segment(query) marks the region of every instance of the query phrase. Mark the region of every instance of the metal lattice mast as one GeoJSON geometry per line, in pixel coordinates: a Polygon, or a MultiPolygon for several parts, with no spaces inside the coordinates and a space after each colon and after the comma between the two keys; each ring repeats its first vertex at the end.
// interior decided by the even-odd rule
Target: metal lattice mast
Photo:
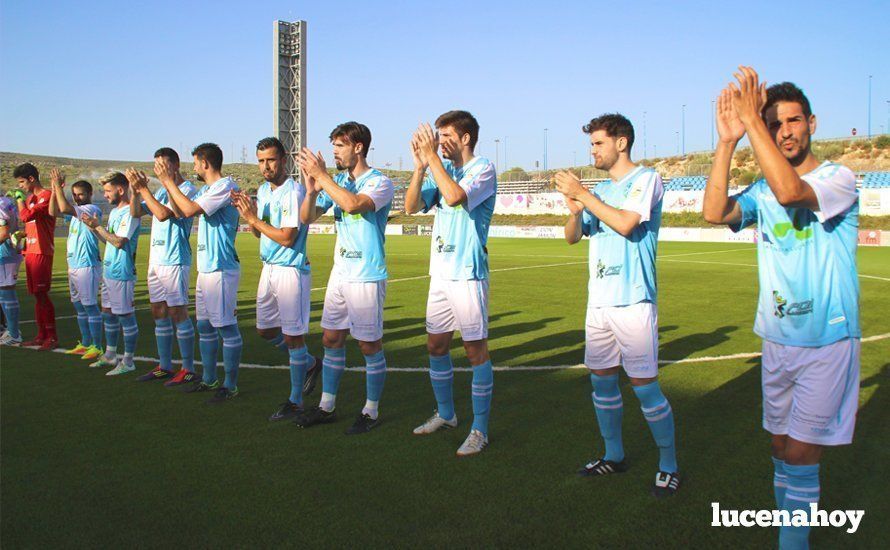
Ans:
{"type": "Polygon", "coordinates": [[[274,135],[280,139],[288,154],[288,171],[295,180],[299,180],[299,174],[294,162],[294,156],[304,145],[306,133],[306,35],[307,25],[306,21],[287,22],[278,20],[273,23],[273,101],[274,135]]]}

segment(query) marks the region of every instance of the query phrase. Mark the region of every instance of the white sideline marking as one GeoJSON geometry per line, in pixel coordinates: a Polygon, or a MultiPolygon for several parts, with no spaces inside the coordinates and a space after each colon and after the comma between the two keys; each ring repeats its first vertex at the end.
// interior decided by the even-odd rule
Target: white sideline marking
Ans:
{"type": "MultiPolygon", "coordinates": [[[[753,352],[749,353],[739,353],[720,356],[708,356],[670,360],[665,359],[657,361],[659,364],[666,365],[692,363],[701,363],[714,362],[737,359],[747,359],[761,357],[761,352],[753,352]]],[[[578,365],[538,366],[494,366],[493,371],[551,371],[575,369],[587,370],[583,363],[578,365]]],[[[254,369],[279,370],[288,370],[289,366],[266,365],[247,363],[241,363],[239,368],[254,369]]],[[[429,371],[423,367],[387,367],[387,372],[420,373],[429,371]]],[[[860,339],[862,343],[866,343],[883,340],[890,338],[890,333],[884,333],[860,339]]],[[[156,358],[141,356],[135,356],[134,361],[156,364],[160,361],[156,358]]],[[[464,372],[472,372],[472,367],[454,367],[453,371],[464,372]]],[[[364,372],[365,367],[347,367],[346,370],[356,372],[364,372]]],[[[66,350],[60,349],[51,350],[56,353],[64,354],[66,350]]],[[[37,347],[22,347],[21,349],[36,351],[37,347]]],[[[181,364],[182,360],[172,360],[173,364],[181,364]]],[[[195,359],[194,364],[198,365],[202,363],[195,359]]]]}

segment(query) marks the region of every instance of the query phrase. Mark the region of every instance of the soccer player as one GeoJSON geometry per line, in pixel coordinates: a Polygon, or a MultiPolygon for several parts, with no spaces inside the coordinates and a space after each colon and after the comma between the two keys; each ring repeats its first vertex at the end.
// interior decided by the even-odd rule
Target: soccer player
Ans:
{"type": "MultiPolygon", "coordinates": [[[[154,216],[152,220],[147,284],[152,313],[155,323],[155,335],[160,364],[154,369],[138,377],[138,381],[167,380],[164,386],[171,387],[195,381],[196,376],[194,369],[194,327],[188,313],[190,273],[192,254],[189,240],[194,219],[185,216],[169,199],[167,189],[162,186],[153,195],[148,186],[148,178],[143,174],[129,169],[126,174],[134,194],[134,199],[130,204],[131,214],[135,219],[147,214],[154,216]],[[176,373],[172,365],[174,326],[183,367],[176,373]]],[[[186,198],[193,199],[197,191],[196,187],[181,175],[179,154],[171,148],[163,147],[155,152],[154,172],[160,180],[178,188],[186,198]]]]}
{"type": "Polygon", "coordinates": [[[200,216],[198,226],[197,276],[195,298],[195,305],[200,351],[203,367],[202,378],[193,382],[185,391],[190,393],[215,392],[208,402],[214,404],[227,402],[238,395],[238,374],[243,344],[237,321],[237,291],[240,278],[240,262],[234,245],[238,227],[238,211],[232,203],[232,192],[239,190],[233,178],[222,176],[223,153],[217,144],[205,143],[193,148],[194,170],[199,180],[205,184],[193,198],[188,198],[170,177],[161,180],[170,200],[184,217],[200,216]],[[222,339],[225,380],[221,387],[217,376],[217,354],[220,338],[222,339]]]}
{"type": "Polygon", "coordinates": [[[321,321],[325,354],[323,364],[323,392],[319,406],[308,410],[297,418],[298,425],[305,427],[318,423],[332,422],[335,418],[335,406],[340,379],[345,369],[345,344],[348,333],[357,341],[366,363],[366,403],[346,434],[360,434],[368,432],[378,424],[379,406],[386,374],[386,365],[383,348],[383,311],[386,292],[385,229],[394,193],[392,181],[378,170],[367,165],[367,156],[371,141],[371,131],[364,125],[353,121],[336,126],[329,136],[338,173],[334,179],[328,174],[322,154],[315,155],[306,147],[299,156],[308,193],[301,212],[301,221],[310,224],[332,207],[337,235],[335,246],[334,263],[326,289],[325,302],[321,321]]]}
{"type": "MultiPolygon", "coordinates": [[[[856,262],[858,231],[858,197],[854,173],[846,167],[828,161],[820,163],[811,151],[811,135],[816,131],[816,118],[804,93],[796,85],[786,82],[766,88],[751,67],[739,67],[738,82],[723,90],[717,101],[717,129],[720,137],[704,198],[703,215],[708,222],[727,225],[735,231],[756,223],[760,290],[754,330],[763,340],[762,359],[763,427],[772,434],[775,504],[792,515],[798,510],[809,512],[810,503],[818,503],[820,493],[819,464],[824,446],[851,444],[858,404],[860,360],[859,291],[856,262]],[[730,198],[727,189],[732,155],[739,141],[746,133],[764,177],[730,198]]],[[[807,548],[809,527],[780,527],[779,544],[781,548],[807,548]]]]}
{"type": "Polygon", "coordinates": [[[39,331],[35,338],[22,344],[26,346],[38,346],[40,350],[50,350],[57,347],[58,341],[55,324],[55,310],[49,295],[52,279],[52,268],[54,249],[54,237],[55,219],[48,211],[52,196],[51,191],[42,187],[37,168],[28,162],[14,168],[13,176],[17,181],[20,193],[16,198],[20,221],[25,225],[26,241],[24,253],[28,292],[35,296],[35,320],[39,331]]]}
{"type": "Polygon", "coordinates": [[[493,384],[493,371],[488,349],[488,316],[489,270],[486,243],[496,199],[496,173],[494,165],[487,158],[475,156],[474,149],[478,139],[479,125],[476,119],[467,111],[449,111],[438,118],[435,123],[438,134],[427,124],[420,125],[411,142],[414,170],[405,198],[406,213],[411,214],[436,208],[431,246],[430,273],[431,279],[426,312],[431,383],[438,407],[435,413],[413,432],[418,435],[429,434],[444,428],[455,428],[458,423],[453,400],[453,368],[449,347],[455,330],[460,330],[465,350],[473,371],[472,388],[473,423],[469,435],[457,451],[458,457],[480,453],[488,443],[488,424],[493,384]],[[437,154],[440,147],[446,161],[442,161],[437,154]]]}
{"type": "Polygon", "coordinates": [[[259,335],[274,346],[287,352],[289,359],[291,389],[289,397],[269,419],[274,421],[292,418],[302,410],[302,397],[305,388],[310,391],[319,370],[314,358],[308,352],[305,340],[309,327],[311,281],[309,263],[306,253],[307,224],[301,224],[299,217],[300,205],[305,198],[305,189],[287,175],[287,156],[284,146],[277,138],[269,137],[259,141],[256,150],[259,168],[266,181],[258,188],[256,204],[248,195],[239,192],[233,193],[233,202],[255,236],[260,239],[260,255],[263,265],[257,291],[256,324],[259,335]],[[311,377],[306,375],[311,364],[313,368],[311,377]]]}
{"type": "Polygon", "coordinates": [[[23,257],[15,241],[15,235],[19,229],[18,213],[15,201],[10,197],[0,197],[0,305],[6,321],[6,328],[0,336],[0,345],[7,346],[19,346],[23,343],[19,327],[19,302],[16,292],[18,273],[23,257]]]}
{"type": "Polygon", "coordinates": [[[653,169],[634,164],[631,159],[634,131],[631,121],[619,114],[604,114],[582,127],[589,136],[596,168],[608,171],[611,179],[602,183],[592,192],[583,187],[579,179],[570,171],[559,171],[555,177],[556,188],[564,194],[570,215],[565,227],[565,238],[569,244],[576,244],[585,235],[590,236],[588,300],[586,316],[585,363],[590,372],[594,409],[605,446],[605,455],[585,465],[579,473],[585,476],[600,476],[623,472],[627,469],[622,439],[623,402],[619,385],[620,367],[626,372],[659,451],[659,464],[652,492],[657,497],[671,496],[679,489],[680,479],[676,458],[673,413],[658,383],[658,332],[656,266],[657,239],[661,221],[663,190],[661,178],[653,169]]]}
{"type": "Polygon", "coordinates": [[[53,196],[48,212],[55,217],[65,217],[69,224],[67,247],[68,276],[70,297],[77,316],[77,321],[82,340],[66,354],[80,355],[83,360],[96,360],[102,353],[102,339],[103,321],[98,299],[100,283],[102,276],[102,264],[99,253],[98,237],[81,221],[81,216],[96,217],[101,221],[102,213],[98,206],[92,204],[92,184],[81,179],[70,186],[74,205],[67,198],[64,191],[65,177],[57,169],[53,169],[50,174],[53,196]]]}
{"type": "Polygon", "coordinates": [[[105,198],[113,208],[108,217],[107,228],[101,226],[98,215],[81,214],[81,221],[106,243],[103,263],[104,267],[101,296],[106,345],[106,351],[91,367],[115,367],[105,375],[114,376],[135,371],[134,357],[138,336],[138,327],[135,311],[134,291],[136,275],[135,263],[140,225],[140,219],[131,217],[129,186],[126,176],[120,172],[112,172],[99,179],[105,198]],[[124,355],[118,362],[117,357],[118,331],[123,331],[124,355]]]}

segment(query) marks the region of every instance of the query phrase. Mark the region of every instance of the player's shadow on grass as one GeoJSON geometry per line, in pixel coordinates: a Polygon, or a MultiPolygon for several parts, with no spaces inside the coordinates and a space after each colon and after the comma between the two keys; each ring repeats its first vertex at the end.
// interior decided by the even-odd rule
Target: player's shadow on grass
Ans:
{"type": "MultiPolygon", "coordinates": [[[[584,349],[584,329],[563,331],[559,333],[549,334],[511,346],[499,347],[497,341],[493,341],[491,347],[491,354],[496,364],[500,364],[517,359],[525,355],[545,353],[544,355],[528,362],[532,364],[553,365],[577,364],[583,361],[584,349]],[[549,350],[555,350],[568,347],[572,348],[552,354],[545,354],[549,350]]],[[[555,320],[560,320],[557,318],[541,319],[544,323],[555,320]]]]}
{"type": "Polygon", "coordinates": [[[694,352],[711,348],[729,340],[729,334],[738,329],[738,326],[721,326],[709,332],[697,333],[677,338],[662,344],[659,350],[659,358],[669,360],[679,360],[688,357],[694,352]]]}

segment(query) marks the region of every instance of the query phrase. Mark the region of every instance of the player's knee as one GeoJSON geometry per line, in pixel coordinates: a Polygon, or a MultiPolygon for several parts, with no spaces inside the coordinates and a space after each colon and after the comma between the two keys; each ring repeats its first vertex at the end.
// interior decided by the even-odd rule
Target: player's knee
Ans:
{"type": "Polygon", "coordinates": [[[359,341],[359,347],[363,355],[373,355],[377,353],[383,349],[382,340],[378,340],[373,342],[359,341]]]}
{"type": "Polygon", "coordinates": [[[154,319],[162,319],[168,317],[168,309],[165,303],[160,302],[158,303],[151,303],[151,309],[152,315],[154,319]]]}
{"type": "Polygon", "coordinates": [[[274,338],[279,334],[279,329],[275,328],[268,329],[262,328],[257,328],[256,330],[258,335],[265,340],[269,340],[274,338]]]}
{"type": "Polygon", "coordinates": [[[784,460],[786,464],[797,465],[805,465],[816,464],[820,461],[822,447],[819,445],[811,444],[789,439],[786,443],[784,453],[784,460]]]}
{"type": "Polygon", "coordinates": [[[345,343],[345,336],[341,336],[339,333],[331,331],[324,331],[322,338],[322,342],[324,347],[334,349],[343,347],[345,343]]]}
{"type": "Polygon", "coordinates": [[[489,361],[489,355],[487,345],[487,340],[479,340],[481,341],[464,342],[464,346],[468,360],[470,361],[471,365],[479,365],[489,361]]]}
{"type": "Polygon", "coordinates": [[[186,320],[188,317],[188,311],[186,306],[176,306],[172,307],[167,307],[169,317],[173,320],[174,323],[179,323],[186,320]]]}
{"type": "Polygon", "coordinates": [[[284,340],[287,347],[292,349],[297,348],[301,348],[305,346],[305,338],[301,335],[293,335],[295,336],[288,335],[284,335],[284,340]]]}
{"type": "Polygon", "coordinates": [[[428,339],[427,344],[427,349],[429,354],[435,356],[441,356],[449,354],[449,346],[446,342],[433,339],[428,339]]]}
{"type": "Polygon", "coordinates": [[[786,436],[782,435],[773,435],[771,442],[771,452],[772,456],[781,460],[784,460],[785,456],[786,436]]]}

